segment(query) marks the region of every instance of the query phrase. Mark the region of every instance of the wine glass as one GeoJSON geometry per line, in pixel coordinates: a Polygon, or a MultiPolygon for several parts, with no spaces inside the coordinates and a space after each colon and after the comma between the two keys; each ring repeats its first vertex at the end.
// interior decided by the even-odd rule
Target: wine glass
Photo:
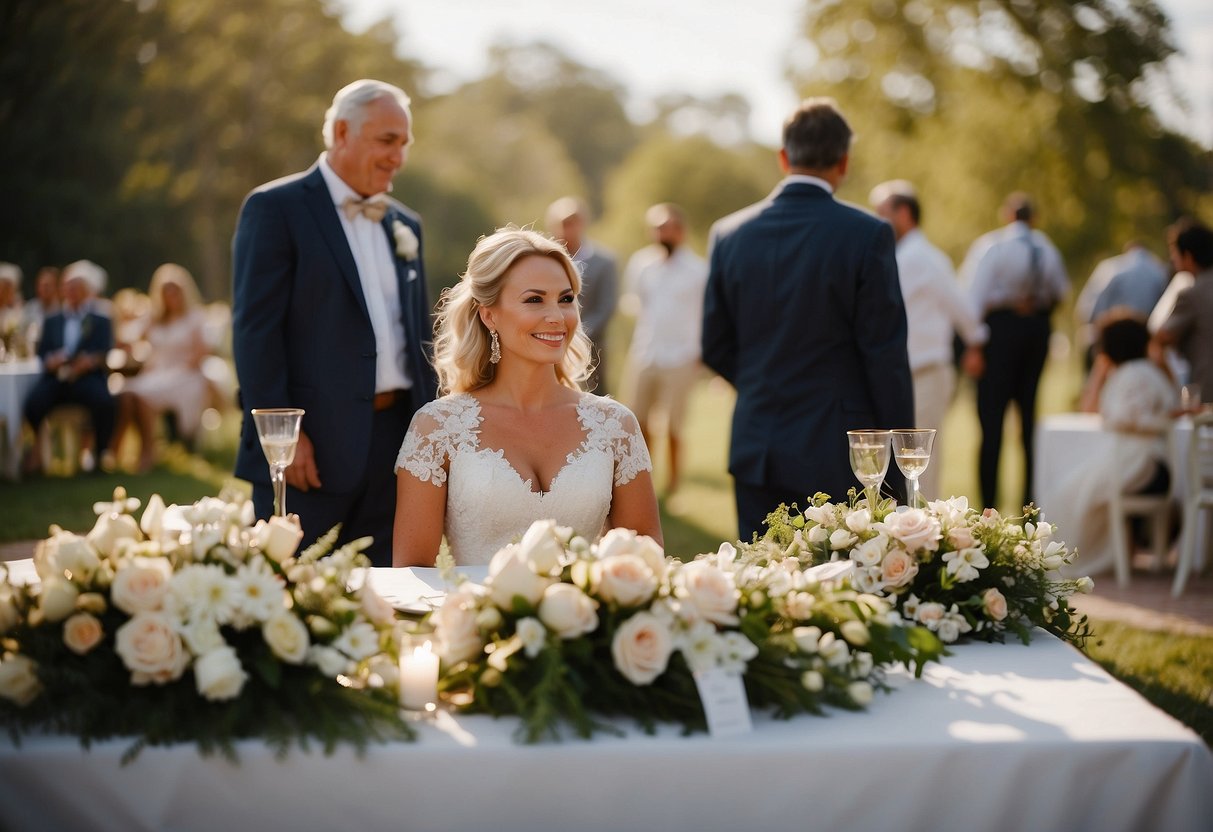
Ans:
{"type": "Polygon", "coordinates": [[[286,516],[285,471],[293,461],[297,446],[301,422],[305,410],[297,408],[260,408],[251,410],[263,451],[270,467],[274,491],[275,516],[286,516]]]}
{"type": "Polygon", "coordinates": [[[853,430],[847,432],[849,445],[851,467],[856,477],[865,487],[869,510],[874,512],[879,498],[879,488],[886,475],[890,457],[890,432],[882,430],[853,430]]]}
{"type": "Polygon", "coordinates": [[[907,504],[912,508],[917,507],[920,496],[918,485],[919,478],[929,466],[936,429],[898,429],[891,431],[892,450],[897,464],[907,481],[907,504]]]}

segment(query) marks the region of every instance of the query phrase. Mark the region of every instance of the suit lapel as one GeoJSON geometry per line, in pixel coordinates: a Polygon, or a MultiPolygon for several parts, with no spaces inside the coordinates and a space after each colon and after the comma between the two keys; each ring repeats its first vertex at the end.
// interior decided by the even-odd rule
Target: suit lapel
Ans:
{"type": "Polygon", "coordinates": [[[369,312],[354,258],[331,196],[320,169],[316,165],[304,180],[305,202],[317,223],[322,237],[333,256],[345,281],[358,300],[360,307],[369,322],[369,312]]]}
{"type": "Polygon", "coordinates": [[[413,293],[411,284],[418,279],[417,261],[407,261],[396,253],[393,223],[399,221],[406,224],[402,215],[390,208],[381,223],[386,235],[390,255],[395,269],[401,308],[401,315],[407,337],[410,328],[409,324],[413,319],[413,293]]]}

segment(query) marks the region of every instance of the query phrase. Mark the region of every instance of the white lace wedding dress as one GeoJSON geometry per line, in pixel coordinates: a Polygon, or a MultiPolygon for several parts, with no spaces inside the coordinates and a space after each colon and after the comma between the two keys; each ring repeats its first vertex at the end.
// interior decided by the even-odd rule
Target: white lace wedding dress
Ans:
{"type": "Polygon", "coordinates": [[[619,402],[583,392],[576,413],[585,434],[582,444],[570,454],[546,491],[535,491],[533,480],[524,480],[505,458],[504,451],[480,446],[481,405],[472,394],[451,394],[425,405],[416,413],[404,441],[395,466],[436,487],[448,486],[444,530],[455,562],[462,565],[486,564],[500,548],[520,537],[535,519],[552,519],[593,541],[601,535],[610,510],[613,488],[625,484],[653,466],[635,416],[619,402]]]}

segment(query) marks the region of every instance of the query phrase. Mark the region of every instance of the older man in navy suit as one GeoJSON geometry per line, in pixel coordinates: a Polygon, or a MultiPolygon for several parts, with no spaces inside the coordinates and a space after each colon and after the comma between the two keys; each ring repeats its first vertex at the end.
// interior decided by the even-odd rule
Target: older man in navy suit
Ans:
{"type": "Polygon", "coordinates": [[[342,522],[341,542],[368,535],[375,539],[369,552],[375,565],[388,566],[395,501],[394,462],[414,410],[435,396],[436,380],[429,360],[432,332],[423,268],[420,217],[385,194],[406,158],[412,139],[409,99],[401,89],[379,81],[361,80],[340,89],[326,115],[323,132],[327,150],[310,170],[257,188],[244,202],[234,240],[233,347],[245,416],[235,474],[252,482],[258,516],[272,513],[273,491],[250,411],[255,408],[300,407],[306,411],[295,460],[286,473],[289,509],[300,516],[307,543],[342,522]]]}
{"type": "MultiPolygon", "coordinates": [[[[782,502],[800,501],[820,490],[842,500],[850,487],[859,485],[849,468],[847,430],[912,427],[914,415],[905,310],[899,285],[892,228],[871,214],[836,200],[833,193],[846,176],[852,131],[830,99],[809,99],[785,121],[780,163],[787,176],[767,199],[717,222],[710,235],[710,268],[704,308],[703,361],[737,388],[729,464],[734,481],[741,538],[760,532],[766,515],[782,502]]],[[[895,495],[905,483],[893,469],[886,482],[895,495]]]]}

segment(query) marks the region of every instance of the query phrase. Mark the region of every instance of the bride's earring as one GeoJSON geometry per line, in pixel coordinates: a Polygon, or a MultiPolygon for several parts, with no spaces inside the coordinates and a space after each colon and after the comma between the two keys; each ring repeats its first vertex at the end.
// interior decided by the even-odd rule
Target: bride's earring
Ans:
{"type": "Polygon", "coordinates": [[[491,329],[491,344],[490,363],[495,365],[499,363],[501,359],[501,354],[499,337],[497,331],[491,329]]]}

